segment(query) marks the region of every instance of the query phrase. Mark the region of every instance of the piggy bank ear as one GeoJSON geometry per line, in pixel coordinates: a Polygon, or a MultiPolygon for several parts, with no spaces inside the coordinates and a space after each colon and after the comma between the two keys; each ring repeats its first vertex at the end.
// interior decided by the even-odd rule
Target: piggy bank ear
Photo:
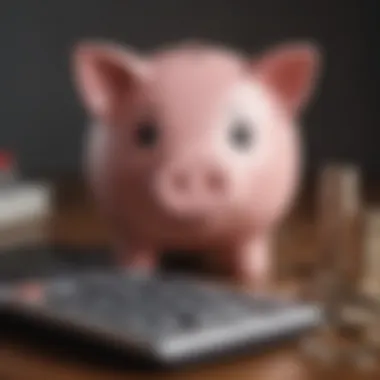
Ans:
{"type": "Polygon", "coordinates": [[[262,56],[254,65],[256,72],[261,80],[273,90],[280,100],[291,113],[297,113],[301,111],[308,102],[314,90],[316,80],[320,70],[320,54],[317,48],[313,45],[308,43],[302,44],[288,44],[273,49],[262,56]]]}
{"type": "Polygon", "coordinates": [[[140,82],[143,81],[146,74],[145,62],[136,54],[120,46],[104,43],[82,42],[73,50],[73,70],[75,85],[82,101],[85,107],[91,116],[106,122],[111,122],[126,108],[131,97],[133,88],[140,82]]]}

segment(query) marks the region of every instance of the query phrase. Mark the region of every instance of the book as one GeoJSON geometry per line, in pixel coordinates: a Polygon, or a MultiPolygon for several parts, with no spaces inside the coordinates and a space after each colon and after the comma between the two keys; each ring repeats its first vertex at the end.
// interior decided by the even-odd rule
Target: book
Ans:
{"type": "Polygon", "coordinates": [[[49,216],[52,206],[52,187],[45,183],[12,182],[6,184],[0,185],[0,231],[14,227],[21,224],[33,222],[49,216]]]}

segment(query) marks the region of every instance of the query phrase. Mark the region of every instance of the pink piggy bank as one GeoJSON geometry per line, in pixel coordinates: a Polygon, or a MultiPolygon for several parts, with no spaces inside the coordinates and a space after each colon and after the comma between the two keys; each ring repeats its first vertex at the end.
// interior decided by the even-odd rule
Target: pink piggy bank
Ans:
{"type": "Polygon", "coordinates": [[[264,281],[272,275],[271,241],[280,222],[286,214],[296,195],[302,171],[302,154],[298,124],[301,114],[313,91],[320,60],[316,48],[307,43],[285,44],[253,58],[245,57],[227,49],[204,44],[185,43],[146,54],[139,54],[126,47],[100,42],[83,42],[74,50],[73,61],[75,82],[81,100],[93,122],[87,130],[85,160],[86,172],[101,212],[112,231],[116,252],[126,265],[155,269],[160,252],[167,250],[190,250],[206,252],[208,258],[214,259],[240,278],[251,281],[264,281]]]}

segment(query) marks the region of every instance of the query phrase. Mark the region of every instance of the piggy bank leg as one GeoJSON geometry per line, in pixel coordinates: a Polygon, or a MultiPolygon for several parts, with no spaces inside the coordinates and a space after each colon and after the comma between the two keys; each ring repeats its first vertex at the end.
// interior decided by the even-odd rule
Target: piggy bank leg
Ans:
{"type": "Polygon", "coordinates": [[[138,246],[127,244],[122,244],[117,247],[116,254],[118,264],[122,267],[126,269],[130,269],[147,272],[153,272],[156,270],[158,258],[157,253],[154,249],[149,249],[138,246]]]}
{"type": "Polygon", "coordinates": [[[266,233],[261,235],[258,235],[240,245],[237,249],[234,268],[236,277],[245,284],[253,286],[257,291],[267,291],[272,284],[273,267],[272,262],[271,239],[266,233]]]}

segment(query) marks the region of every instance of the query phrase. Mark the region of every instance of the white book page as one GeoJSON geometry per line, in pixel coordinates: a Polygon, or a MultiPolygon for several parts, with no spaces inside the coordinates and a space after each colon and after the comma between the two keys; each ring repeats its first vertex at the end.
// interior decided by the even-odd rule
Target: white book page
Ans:
{"type": "Polygon", "coordinates": [[[0,188],[0,229],[5,229],[14,225],[28,221],[32,221],[48,215],[51,211],[52,195],[52,187],[45,184],[16,184],[14,185],[8,185],[0,188]]]}

